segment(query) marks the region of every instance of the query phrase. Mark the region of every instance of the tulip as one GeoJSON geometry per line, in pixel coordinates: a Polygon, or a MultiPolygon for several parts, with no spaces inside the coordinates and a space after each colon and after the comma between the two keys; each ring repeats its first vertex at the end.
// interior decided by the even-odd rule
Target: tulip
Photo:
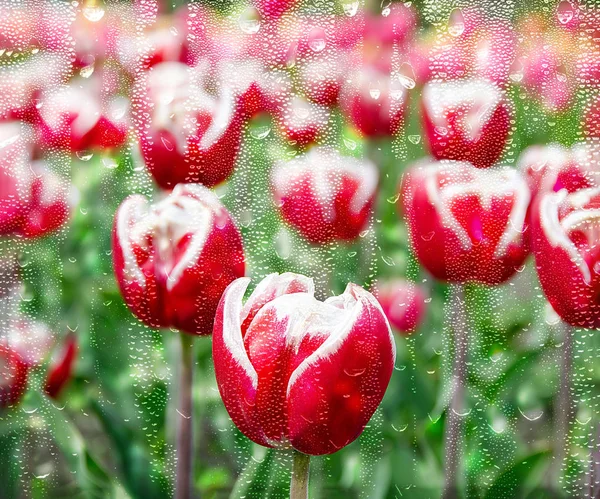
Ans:
{"type": "Polygon", "coordinates": [[[225,290],[216,315],[213,334],[213,355],[217,385],[226,408],[235,425],[251,440],[263,446],[281,449],[292,448],[298,452],[296,461],[303,462],[303,455],[321,455],[336,452],[353,441],[360,435],[382,399],[392,374],[395,358],[395,345],[388,322],[377,300],[358,285],[348,284],[344,293],[321,302],[315,299],[313,280],[298,274],[270,274],[261,281],[244,304],[241,300],[251,279],[245,278],[236,280],[225,290]]]}
{"type": "Polygon", "coordinates": [[[325,106],[332,106],[336,104],[341,90],[347,68],[347,61],[342,57],[338,57],[331,60],[308,61],[300,68],[299,75],[299,83],[305,94],[309,99],[317,104],[325,106]]]}
{"type": "Polygon", "coordinates": [[[388,320],[394,329],[404,336],[407,336],[414,332],[420,325],[425,315],[426,301],[426,293],[421,287],[411,282],[401,279],[396,279],[385,282],[377,282],[374,287],[374,293],[378,300],[388,320]]]}
{"type": "Polygon", "coordinates": [[[298,96],[293,96],[287,103],[281,111],[280,120],[280,128],[282,133],[288,140],[293,142],[300,146],[305,146],[316,141],[323,133],[328,123],[330,115],[330,109],[308,101],[298,96]]]}
{"type": "Polygon", "coordinates": [[[531,195],[526,182],[517,171],[508,167],[500,167],[487,170],[480,170],[467,163],[425,161],[412,167],[403,180],[402,190],[403,206],[413,248],[421,264],[436,278],[455,283],[476,282],[489,285],[499,284],[510,278],[523,264],[529,249],[529,237],[527,213],[531,195]]]}
{"type": "Polygon", "coordinates": [[[49,170],[42,162],[31,162],[32,146],[25,138],[29,130],[16,122],[7,122],[0,125],[0,140],[4,145],[0,150],[0,234],[30,238],[40,237],[61,227],[69,217],[70,209],[68,197],[68,183],[49,170]]]}
{"type": "Polygon", "coordinates": [[[537,196],[539,192],[557,192],[564,188],[570,192],[595,185],[597,181],[594,177],[590,167],[589,155],[597,155],[597,147],[581,143],[569,150],[557,144],[551,144],[542,146],[538,145],[531,146],[524,151],[520,157],[518,163],[519,168],[528,182],[533,198],[537,196]]]}
{"type": "MultiPolygon", "coordinates": [[[[10,323],[8,333],[0,344],[0,370],[7,370],[0,378],[6,382],[4,387],[0,386],[0,407],[16,404],[24,395],[27,385],[27,379],[31,371],[43,365],[55,343],[55,335],[46,324],[19,316],[10,323]]],[[[71,378],[77,352],[77,338],[71,334],[56,347],[55,356],[48,365],[44,390],[51,398],[56,398],[71,378]]]]}
{"type": "Polygon", "coordinates": [[[377,187],[378,175],[376,167],[367,160],[341,156],[336,151],[326,148],[313,148],[307,153],[288,162],[276,164],[271,176],[271,184],[275,201],[284,220],[299,231],[302,235],[312,243],[319,244],[335,241],[354,241],[367,225],[372,209],[377,187]]]}
{"type": "Polygon", "coordinates": [[[136,127],[144,160],[149,171],[160,186],[169,190],[179,183],[201,183],[209,187],[219,184],[228,178],[233,171],[241,140],[243,109],[236,105],[232,92],[227,88],[223,88],[219,97],[214,97],[203,90],[203,67],[190,68],[183,63],[170,62],[156,65],[143,75],[140,81],[142,96],[136,127]]]}
{"type": "Polygon", "coordinates": [[[600,327],[600,306],[598,299],[600,288],[600,257],[597,232],[600,209],[600,190],[597,186],[581,189],[571,193],[564,189],[557,192],[547,192],[541,196],[535,208],[532,220],[533,236],[533,244],[536,266],[542,288],[553,308],[564,321],[574,327],[595,328],[600,327]]]}
{"type": "Polygon", "coordinates": [[[27,388],[28,367],[15,352],[10,349],[7,345],[0,343],[0,410],[14,405],[21,399],[27,388]]]}
{"type": "Polygon", "coordinates": [[[416,164],[404,176],[401,191],[404,211],[413,250],[421,264],[436,278],[458,284],[451,288],[452,309],[455,315],[452,325],[454,340],[454,358],[452,388],[445,429],[445,469],[444,498],[456,497],[463,424],[458,415],[463,407],[467,373],[468,346],[467,321],[463,284],[474,282],[489,285],[496,285],[508,280],[522,265],[529,251],[528,209],[531,195],[526,181],[517,170],[507,167],[479,169],[468,163],[452,161],[436,162],[426,160],[416,164]]]}
{"type": "Polygon", "coordinates": [[[120,147],[126,143],[128,127],[128,102],[125,98],[111,97],[105,104],[97,94],[100,82],[96,80],[84,83],[75,81],[68,86],[56,90],[43,92],[40,98],[39,119],[37,124],[40,145],[45,148],[55,148],[64,149],[75,152],[90,149],[110,149],[120,147]]]}
{"type": "Polygon", "coordinates": [[[3,67],[0,71],[0,93],[3,97],[0,101],[0,117],[3,121],[17,119],[32,123],[38,118],[39,112],[37,108],[40,104],[39,98],[42,90],[54,87],[63,83],[64,74],[71,70],[71,64],[68,58],[63,54],[41,53],[41,52],[21,62],[17,66],[3,67]]]}
{"type": "Polygon", "coordinates": [[[199,184],[180,184],[160,202],[151,205],[145,197],[138,195],[129,196],[117,210],[113,232],[113,263],[119,286],[128,306],[141,321],[152,327],[173,327],[191,334],[210,335],[215,311],[222,292],[231,281],[243,275],[245,267],[241,235],[226,209],[211,191],[199,184]]]}
{"type": "MultiPolygon", "coordinates": [[[[34,175],[24,180],[26,192],[21,192],[18,187],[18,182],[13,183],[12,177],[5,187],[12,191],[4,193],[4,187],[0,193],[0,206],[8,205],[10,211],[5,219],[6,212],[0,214],[0,235],[16,235],[30,239],[44,236],[60,228],[69,219],[70,207],[68,199],[68,190],[66,182],[53,173],[45,170],[42,165],[34,164],[33,169],[34,175]]],[[[0,176],[10,175],[0,169],[0,176]]]]}
{"type": "Polygon", "coordinates": [[[414,82],[400,76],[382,72],[371,66],[365,66],[351,74],[342,89],[340,100],[342,111],[360,133],[367,137],[381,137],[394,135],[398,133],[404,121],[407,102],[407,88],[414,86],[414,82]]]}
{"type": "MultiPolygon", "coordinates": [[[[127,305],[140,320],[152,327],[173,327],[191,335],[210,335],[218,303],[223,291],[230,282],[245,274],[244,254],[241,236],[229,213],[213,192],[199,184],[177,184],[169,195],[152,206],[142,195],[132,195],[125,200],[117,210],[113,231],[113,264],[119,287],[127,305]]],[[[193,376],[193,347],[190,336],[183,334],[181,338],[181,359],[179,412],[182,417],[177,432],[177,469],[176,498],[188,497],[191,477],[192,461],[191,393],[193,376]]]]}
{"type": "Polygon", "coordinates": [[[422,117],[429,149],[435,158],[467,161],[479,168],[487,168],[499,159],[505,147],[510,130],[510,114],[508,104],[501,89],[493,84],[482,80],[461,80],[444,82],[434,81],[427,83],[423,89],[422,108],[422,117]]]}
{"type": "Polygon", "coordinates": [[[56,399],[59,395],[71,378],[77,355],[78,346],[76,337],[73,335],[69,335],[51,360],[48,370],[44,390],[49,397],[56,399]]]}

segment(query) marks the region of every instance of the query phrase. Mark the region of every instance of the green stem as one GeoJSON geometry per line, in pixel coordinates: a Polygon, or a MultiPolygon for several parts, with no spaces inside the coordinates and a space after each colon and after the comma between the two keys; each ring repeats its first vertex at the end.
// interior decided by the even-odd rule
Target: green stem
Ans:
{"type": "Polygon", "coordinates": [[[189,499],[191,495],[192,449],[193,436],[192,431],[192,395],[193,373],[193,336],[184,333],[180,333],[181,341],[181,357],[179,395],[179,422],[177,430],[177,441],[176,488],[175,495],[176,499],[189,499]]]}
{"type": "Polygon", "coordinates": [[[467,369],[468,343],[467,318],[465,307],[465,290],[463,285],[454,285],[451,292],[451,301],[453,314],[454,348],[455,352],[452,376],[452,392],[447,414],[445,429],[444,448],[445,452],[444,461],[445,481],[444,479],[443,499],[454,499],[458,497],[459,475],[460,474],[463,436],[463,416],[461,416],[464,410],[467,369]]]}
{"type": "Polygon", "coordinates": [[[309,470],[310,460],[310,456],[294,450],[292,474],[291,480],[290,499],[308,499],[308,494],[309,470]]]}
{"type": "Polygon", "coordinates": [[[563,344],[560,359],[560,374],[558,391],[555,401],[554,411],[555,413],[555,440],[554,459],[552,476],[556,482],[552,486],[557,492],[560,491],[561,468],[564,460],[567,454],[568,443],[569,427],[573,413],[571,391],[571,383],[573,364],[573,344],[574,332],[572,328],[566,324],[562,324],[563,344]]]}

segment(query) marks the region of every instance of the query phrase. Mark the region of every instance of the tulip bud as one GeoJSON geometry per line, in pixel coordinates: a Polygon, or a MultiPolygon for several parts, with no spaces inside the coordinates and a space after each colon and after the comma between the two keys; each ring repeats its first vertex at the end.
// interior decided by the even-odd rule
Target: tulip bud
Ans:
{"type": "Polygon", "coordinates": [[[343,112],[352,123],[364,136],[373,137],[391,136],[398,133],[404,121],[407,103],[407,89],[415,85],[414,81],[404,80],[397,75],[391,76],[387,73],[380,72],[373,67],[365,66],[354,72],[344,85],[340,99],[340,104],[343,112]]]}
{"type": "Polygon", "coordinates": [[[308,101],[299,96],[295,96],[290,99],[285,107],[281,110],[280,123],[280,128],[283,134],[288,140],[296,143],[301,146],[305,146],[316,141],[318,137],[322,134],[328,123],[330,115],[330,109],[308,101]]]}
{"type": "Polygon", "coordinates": [[[381,401],[391,377],[395,360],[395,346],[387,320],[379,304],[372,295],[357,285],[349,284],[343,294],[320,302],[314,298],[314,286],[312,280],[300,274],[268,275],[258,286],[243,305],[242,298],[249,282],[249,278],[237,279],[225,291],[219,305],[213,331],[213,355],[217,382],[222,398],[232,420],[248,438],[266,447],[293,448],[310,456],[333,453],[355,440],[361,433],[381,401]]]}
{"type": "Polygon", "coordinates": [[[592,173],[588,167],[589,163],[586,157],[588,153],[593,153],[593,148],[580,143],[569,150],[557,144],[531,146],[524,151],[519,159],[518,166],[526,179],[532,193],[532,198],[537,196],[539,192],[557,192],[564,188],[570,192],[594,185],[597,180],[593,178],[592,173]]]}
{"type": "Polygon", "coordinates": [[[69,217],[70,208],[68,198],[68,183],[50,171],[40,162],[31,162],[31,144],[24,139],[25,130],[17,122],[8,122],[0,125],[0,141],[5,144],[0,150],[0,235],[16,235],[29,238],[42,236],[62,226],[69,217]]]}
{"type": "Polygon", "coordinates": [[[436,278],[454,283],[477,282],[490,285],[498,284],[510,278],[524,262],[529,250],[529,236],[527,215],[530,198],[530,193],[527,184],[518,171],[508,167],[500,167],[487,170],[480,170],[467,163],[426,161],[413,166],[404,177],[402,187],[403,207],[413,249],[421,264],[436,278]]]}
{"type": "Polygon", "coordinates": [[[69,335],[64,342],[59,348],[50,362],[44,390],[48,396],[56,399],[71,378],[77,355],[78,346],[77,339],[74,335],[69,335]]]}
{"type": "Polygon", "coordinates": [[[271,183],[275,201],[285,221],[297,229],[305,238],[314,243],[322,243],[334,241],[352,241],[357,238],[368,222],[377,188],[378,174],[376,167],[369,161],[339,155],[336,151],[325,148],[313,148],[307,153],[288,162],[276,164],[271,176],[271,183]]]}
{"type": "Polygon", "coordinates": [[[170,62],[158,64],[143,74],[141,83],[143,97],[136,127],[144,160],[148,169],[158,184],[165,189],[172,189],[177,183],[201,183],[209,187],[219,184],[231,176],[239,149],[241,137],[243,109],[236,105],[232,92],[224,87],[217,99],[203,90],[204,67],[190,68],[183,63],[170,62]]]}
{"type": "Polygon", "coordinates": [[[426,293],[421,287],[409,281],[402,279],[395,279],[395,280],[384,282],[377,282],[374,287],[374,294],[377,298],[388,320],[394,329],[404,336],[408,336],[419,327],[424,317],[426,305],[426,293]]]}
{"type": "Polygon", "coordinates": [[[600,259],[598,234],[600,226],[600,188],[592,187],[570,193],[565,189],[555,192],[542,193],[535,207],[532,219],[533,244],[537,271],[543,291],[554,309],[564,321],[575,327],[596,328],[600,327],[600,308],[598,304],[598,298],[600,291],[600,259]]]}
{"type": "Polygon", "coordinates": [[[14,351],[10,349],[7,345],[0,343],[0,409],[6,408],[16,404],[25,392],[27,387],[28,367],[14,351]]]}
{"type": "Polygon", "coordinates": [[[434,81],[427,83],[423,89],[422,108],[424,126],[429,147],[433,156],[438,159],[449,159],[469,162],[479,168],[489,167],[499,159],[504,149],[510,130],[510,116],[508,104],[501,89],[493,84],[482,80],[460,80],[444,82],[434,81]]]}
{"type": "Polygon", "coordinates": [[[38,131],[39,141],[43,147],[65,149],[72,151],[80,151],[90,149],[108,149],[121,147],[126,142],[128,127],[128,103],[125,99],[112,97],[105,104],[97,95],[99,89],[95,87],[100,82],[95,81],[85,84],[73,82],[70,86],[56,90],[44,92],[40,100],[38,131]]]}
{"type": "Polygon", "coordinates": [[[347,68],[347,62],[345,58],[341,57],[337,57],[332,60],[308,61],[300,68],[299,74],[300,86],[310,100],[320,105],[327,106],[334,106],[337,102],[347,68]]]}
{"type": "Polygon", "coordinates": [[[132,195],[123,202],[117,211],[113,231],[113,261],[115,273],[125,301],[134,314],[142,321],[152,327],[174,327],[191,334],[206,335],[210,334],[217,304],[224,289],[233,280],[244,275],[245,266],[242,239],[228,211],[210,190],[198,184],[178,184],[166,198],[152,206],[142,195],[132,195]]]}

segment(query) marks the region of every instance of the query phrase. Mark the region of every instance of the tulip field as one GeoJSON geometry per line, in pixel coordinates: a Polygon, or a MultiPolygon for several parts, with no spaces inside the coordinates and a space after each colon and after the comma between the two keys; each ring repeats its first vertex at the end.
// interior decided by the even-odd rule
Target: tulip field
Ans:
{"type": "Polygon", "coordinates": [[[600,200],[600,2],[593,0],[0,0],[0,499],[95,498],[489,499],[600,498],[600,200]]]}

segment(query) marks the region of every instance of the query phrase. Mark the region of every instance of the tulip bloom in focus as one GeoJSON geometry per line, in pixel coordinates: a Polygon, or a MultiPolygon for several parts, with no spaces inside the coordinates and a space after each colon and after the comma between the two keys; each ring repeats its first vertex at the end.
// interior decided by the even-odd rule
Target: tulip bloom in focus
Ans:
{"type": "Polygon", "coordinates": [[[467,163],[449,161],[416,163],[405,176],[402,186],[403,207],[410,234],[411,244],[421,264],[436,278],[454,283],[477,282],[490,285],[496,285],[510,278],[523,263],[529,251],[528,210],[530,194],[527,184],[518,171],[508,167],[500,167],[487,170],[480,170],[467,163]]]}
{"type": "Polygon", "coordinates": [[[336,151],[324,148],[313,148],[306,154],[287,162],[278,164],[272,172],[271,182],[275,200],[285,221],[296,228],[307,239],[313,243],[322,243],[334,241],[354,241],[366,226],[371,212],[377,187],[378,175],[376,167],[369,161],[339,155],[336,151]]]}
{"type": "Polygon", "coordinates": [[[414,283],[403,279],[396,279],[391,281],[381,282],[377,282],[374,287],[374,293],[378,300],[386,316],[392,327],[404,336],[408,336],[419,327],[424,317],[426,309],[426,294],[422,288],[414,283]]]}
{"type": "Polygon", "coordinates": [[[144,96],[140,105],[141,109],[135,124],[140,141],[143,158],[150,173],[162,188],[171,189],[178,183],[201,183],[209,187],[219,184],[232,174],[240,145],[243,116],[246,110],[236,105],[231,89],[223,88],[219,97],[214,97],[203,90],[205,67],[190,68],[183,63],[169,62],[155,65],[142,77],[140,95],[144,96]]]}
{"type": "Polygon", "coordinates": [[[260,283],[244,304],[242,298],[249,283],[249,278],[237,279],[225,291],[218,308],[213,335],[213,354],[216,378],[223,401],[233,421],[247,437],[263,446],[281,448],[293,448],[305,454],[318,455],[333,453],[352,442],[360,435],[382,399],[392,374],[395,358],[395,346],[388,322],[377,300],[369,293],[357,285],[349,284],[343,294],[321,302],[314,298],[314,286],[311,279],[297,274],[287,273],[281,275],[271,274],[260,283]]]}
{"type": "Polygon", "coordinates": [[[504,149],[510,130],[510,114],[507,102],[501,89],[493,84],[482,80],[461,80],[447,82],[431,81],[424,87],[422,95],[422,118],[428,144],[433,156],[438,159],[449,159],[469,162],[479,168],[489,167],[499,159],[504,149]]]}
{"type": "Polygon", "coordinates": [[[600,328],[600,187],[582,189],[569,194],[566,189],[555,192],[549,192],[543,195],[534,209],[532,224],[533,228],[533,245],[537,270],[541,285],[551,305],[564,321],[575,327],[600,328]]]}
{"type": "Polygon", "coordinates": [[[191,334],[206,335],[210,334],[217,305],[223,291],[231,281],[244,275],[245,267],[241,236],[229,213],[210,190],[198,184],[179,184],[164,200],[152,205],[142,195],[132,195],[123,202],[117,211],[113,231],[113,261],[115,274],[126,303],[136,316],[151,327],[174,327],[191,334]]]}

